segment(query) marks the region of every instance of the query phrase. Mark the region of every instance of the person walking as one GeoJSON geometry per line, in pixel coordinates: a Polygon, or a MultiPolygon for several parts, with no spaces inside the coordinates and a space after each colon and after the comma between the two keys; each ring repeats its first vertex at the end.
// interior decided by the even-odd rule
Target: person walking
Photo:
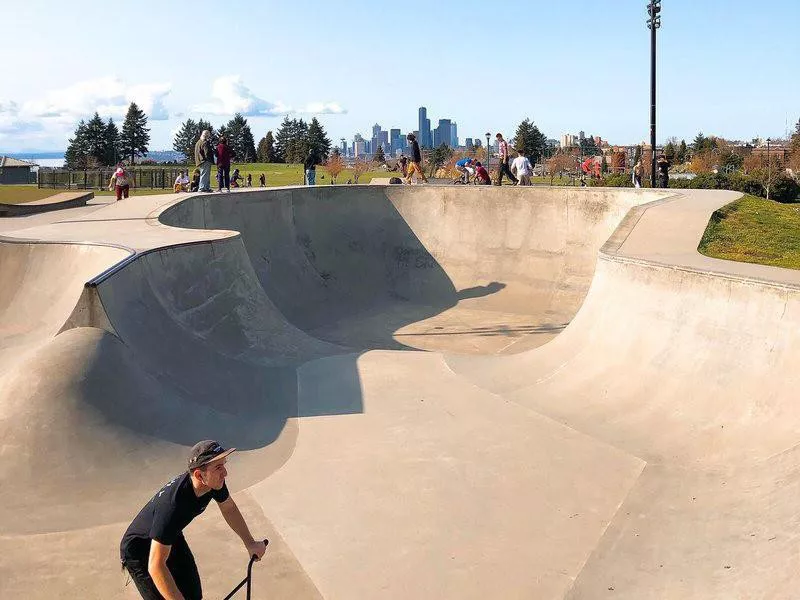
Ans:
{"type": "Polygon", "coordinates": [[[216,147],[218,182],[218,188],[220,193],[224,187],[230,193],[230,171],[232,156],[232,151],[225,136],[221,136],[216,147]]]}
{"type": "Polygon", "coordinates": [[[515,150],[503,137],[501,133],[496,133],[496,139],[498,144],[500,161],[497,180],[495,185],[501,186],[504,173],[515,185],[519,182],[509,168],[509,150],[515,150]]]}
{"type": "Polygon", "coordinates": [[[130,189],[130,179],[122,163],[118,163],[117,167],[110,180],[108,188],[109,191],[115,191],[116,200],[118,201],[123,198],[128,198],[130,189]]]}
{"type": "Polygon", "coordinates": [[[313,148],[309,148],[307,156],[304,162],[304,168],[306,183],[307,186],[315,186],[316,170],[316,156],[313,148]]]}
{"type": "Polygon", "coordinates": [[[407,167],[406,180],[407,184],[411,184],[415,173],[421,178],[424,183],[428,183],[428,180],[424,174],[422,167],[422,155],[416,136],[412,133],[407,134],[408,146],[410,153],[410,160],[407,167]]]}
{"type": "Polygon", "coordinates": [[[518,179],[519,185],[524,186],[528,186],[532,185],[531,181],[531,177],[533,173],[533,168],[529,160],[521,150],[517,157],[511,162],[511,171],[515,173],[518,179]]]}
{"type": "Polygon", "coordinates": [[[213,191],[210,186],[211,167],[214,163],[214,150],[211,141],[211,135],[209,130],[204,130],[195,146],[195,162],[200,171],[200,176],[199,191],[209,193],[213,191]]]}
{"type": "Polygon", "coordinates": [[[215,441],[208,440],[197,443],[190,451],[187,471],[168,482],[149,500],[129,525],[120,542],[120,556],[123,568],[128,572],[143,600],[156,600],[181,598],[185,600],[202,600],[202,585],[194,558],[183,534],[184,528],[205,510],[211,499],[215,500],[227,524],[240,538],[249,556],[263,557],[267,545],[263,542],[255,541],[239,509],[230,494],[225,483],[227,458],[236,448],[226,449],[215,441]]]}

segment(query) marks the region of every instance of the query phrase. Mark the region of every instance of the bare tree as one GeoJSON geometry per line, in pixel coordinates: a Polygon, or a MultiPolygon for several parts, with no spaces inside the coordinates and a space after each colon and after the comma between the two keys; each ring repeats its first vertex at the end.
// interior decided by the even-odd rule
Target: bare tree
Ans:
{"type": "Polygon", "coordinates": [[[328,159],[324,165],[334,185],[339,174],[344,170],[345,166],[344,161],[340,154],[334,152],[328,159]]]}
{"type": "Polygon", "coordinates": [[[368,171],[371,167],[371,163],[365,160],[359,158],[354,161],[353,167],[354,183],[358,183],[359,177],[368,171]]]}
{"type": "Polygon", "coordinates": [[[571,170],[575,167],[576,163],[575,157],[568,154],[558,153],[547,159],[547,167],[550,177],[550,184],[553,185],[554,178],[556,173],[562,174],[571,170]]]}

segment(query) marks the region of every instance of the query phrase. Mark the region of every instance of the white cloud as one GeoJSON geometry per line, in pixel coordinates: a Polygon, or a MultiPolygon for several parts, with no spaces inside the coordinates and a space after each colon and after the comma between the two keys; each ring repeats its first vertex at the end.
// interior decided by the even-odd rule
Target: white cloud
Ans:
{"type": "Polygon", "coordinates": [[[21,113],[33,118],[63,118],[73,120],[90,117],[96,111],[103,117],[124,118],[130,102],[136,102],[151,120],[165,120],[170,117],[165,105],[165,98],[169,95],[172,86],[168,83],[156,83],[133,85],[128,85],[117,78],[107,77],[83,81],[61,89],[48,91],[42,98],[23,103],[21,113]]]}
{"type": "Polygon", "coordinates": [[[235,75],[218,77],[212,84],[212,102],[192,106],[191,111],[216,115],[232,115],[236,113],[240,113],[245,116],[276,116],[288,113],[292,111],[280,102],[273,103],[256,96],[243,82],[241,76],[235,75]]]}
{"type": "Polygon", "coordinates": [[[304,108],[297,109],[295,112],[302,114],[344,114],[348,112],[337,103],[332,103],[312,102],[307,104],[304,108]]]}

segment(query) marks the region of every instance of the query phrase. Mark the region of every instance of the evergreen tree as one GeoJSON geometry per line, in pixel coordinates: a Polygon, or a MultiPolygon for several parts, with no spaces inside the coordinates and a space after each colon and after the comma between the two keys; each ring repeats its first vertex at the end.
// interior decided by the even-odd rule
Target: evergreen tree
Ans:
{"type": "Polygon", "coordinates": [[[518,127],[516,132],[513,146],[520,152],[529,158],[533,164],[541,161],[546,150],[547,142],[546,136],[533,124],[526,118],[518,127]]]}
{"type": "Polygon", "coordinates": [[[331,142],[319,121],[314,117],[308,127],[307,134],[307,144],[313,150],[318,161],[324,162],[330,153],[331,147],[331,142]]]}
{"type": "Polygon", "coordinates": [[[676,152],[676,157],[677,161],[681,164],[685,163],[688,159],[688,148],[685,140],[682,140],[676,152]]]}
{"type": "Polygon", "coordinates": [[[268,131],[266,135],[259,142],[257,150],[257,158],[258,162],[268,163],[272,163],[276,162],[275,157],[275,149],[274,147],[275,143],[272,131],[268,131]]]}
{"type": "Polygon", "coordinates": [[[110,118],[105,131],[105,155],[103,163],[106,165],[115,165],[121,157],[119,155],[119,142],[120,134],[118,129],[112,118],[110,118]]]}
{"type": "MultiPolygon", "coordinates": [[[[233,119],[230,120],[226,126],[227,138],[232,151],[239,162],[253,162],[256,158],[256,149],[253,135],[247,121],[240,113],[236,113],[233,119]]],[[[222,127],[219,134],[222,135],[222,127]]]]}
{"type": "Polygon", "coordinates": [[[287,153],[291,131],[291,122],[287,115],[276,132],[275,139],[275,161],[281,163],[287,162],[287,153]]]}
{"type": "Polygon", "coordinates": [[[670,141],[664,147],[663,151],[664,155],[670,163],[674,162],[677,152],[675,145],[670,141]]]}
{"type": "Polygon", "coordinates": [[[176,134],[173,141],[173,149],[178,152],[181,152],[185,157],[187,161],[193,161],[194,157],[194,147],[196,142],[199,138],[198,125],[195,121],[190,118],[181,124],[180,128],[176,134]]]}
{"type": "Polygon", "coordinates": [[[447,144],[443,143],[432,151],[430,161],[432,169],[431,173],[447,162],[453,154],[453,151],[447,144]]]}
{"type": "Polygon", "coordinates": [[[106,124],[96,111],[94,115],[86,124],[85,129],[85,153],[90,166],[100,166],[106,164],[105,160],[107,156],[106,129],[106,124]]]}
{"type": "Polygon", "coordinates": [[[636,164],[640,162],[642,158],[642,154],[643,150],[641,145],[637,145],[634,156],[634,164],[636,164]]]}
{"type": "Polygon", "coordinates": [[[799,118],[795,128],[795,132],[792,134],[790,144],[791,142],[791,147],[794,152],[800,152],[800,120],[799,118]]]}
{"type": "Polygon", "coordinates": [[[69,139],[67,148],[65,154],[65,162],[68,169],[82,169],[86,167],[87,148],[86,139],[86,123],[82,119],[78,124],[72,138],[69,139]]]}
{"type": "Polygon", "coordinates": [[[385,156],[382,145],[379,143],[373,157],[373,161],[378,164],[385,164],[385,156]]]}
{"type": "Polygon", "coordinates": [[[120,142],[121,150],[124,156],[129,156],[131,164],[134,164],[136,156],[144,156],[147,152],[150,139],[149,129],[147,126],[147,118],[144,112],[135,103],[131,103],[128,110],[124,121],[120,138],[120,142]]]}

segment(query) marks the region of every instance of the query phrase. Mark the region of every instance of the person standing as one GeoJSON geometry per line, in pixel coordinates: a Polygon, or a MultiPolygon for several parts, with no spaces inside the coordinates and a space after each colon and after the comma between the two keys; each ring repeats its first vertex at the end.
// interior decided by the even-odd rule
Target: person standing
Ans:
{"type": "Polygon", "coordinates": [[[500,162],[498,170],[498,177],[495,185],[501,186],[504,173],[515,185],[519,182],[509,168],[509,150],[515,150],[503,137],[501,133],[496,133],[496,139],[498,143],[500,162]]]}
{"type": "Polygon", "coordinates": [[[155,600],[181,598],[185,600],[202,600],[202,585],[194,558],[183,534],[184,528],[205,510],[211,499],[215,500],[227,524],[240,538],[248,555],[260,560],[266,550],[266,542],[255,541],[239,509],[230,494],[225,483],[227,458],[236,448],[225,449],[216,441],[208,440],[197,443],[189,452],[188,470],[174,478],[160,489],[145,505],[129,525],[120,542],[120,556],[123,568],[128,572],[140,594],[146,600],[155,600]]]}
{"type": "Polygon", "coordinates": [[[200,176],[199,191],[209,193],[213,191],[210,186],[211,168],[214,163],[214,150],[211,141],[211,135],[209,130],[204,130],[195,146],[195,162],[200,171],[200,176]]]}
{"type": "Polygon", "coordinates": [[[632,176],[634,187],[638,189],[642,187],[642,164],[640,159],[633,167],[632,176]]]}
{"type": "Polygon", "coordinates": [[[316,157],[313,148],[309,148],[307,156],[304,162],[304,168],[306,183],[306,185],[311,186],[315,186],[316,170],[316,157]]]}
{"type": "Polygon", "coordinates": [[[220,192],[225,188],[230,192],[230,169],[232,157],[232,151],[225,137],[221,136],[216,147],[217,161],[218,184],[218,188],[220,192]]]}
{"type": "Polygon", "coordinates": [[[667,188],[669,184],[669,175],[668,171],[670,164],[668,160],[664,154],[661,154],[657,162],[657,167],[658,187],[663,188],[667,188]]]}
{"type": "Polygon", "coordinates": [[[260,187],[265,187],[266,183],[266,178],[264,173],[261,173],[259,177],[259,181],[260,187]]]}
{"type": "Polygon", "coordinates": [[[511,171],[515,173],[518,178],[519,185],[526,186],[532,185],[531,181],[531,177],[533,173],[533,168],[528,158],[520,151],[517,157],[512,162],[511,167],[511,171]]]}
{"type": "Polygon", "coordinates": [[[422,169],[422,155],[416,136],[412,133],[407,134],[408,146],[410,153],[410,160],[407,167],[406,180],[407,184],[411,184],[415,173],[421,178],[424,183],[429,183],[422,169]]]}

